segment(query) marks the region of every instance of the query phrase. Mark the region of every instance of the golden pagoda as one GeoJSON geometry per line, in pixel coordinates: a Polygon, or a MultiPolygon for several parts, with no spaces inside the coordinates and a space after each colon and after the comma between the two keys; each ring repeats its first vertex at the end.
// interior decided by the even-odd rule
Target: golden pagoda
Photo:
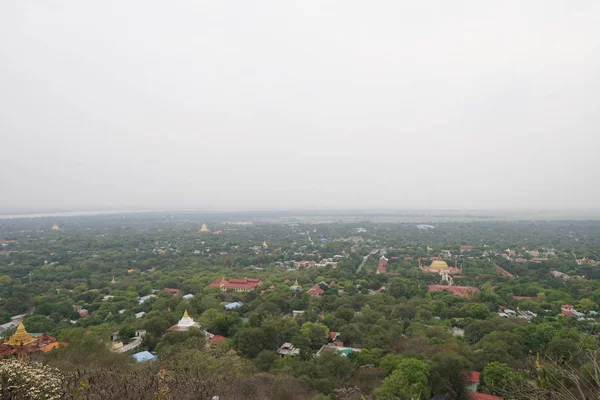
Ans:
{"type": "Polygon", "coordinates": [[[198,231],[201,232],[210,232],[209,229],[208,229],[206,224],[202,224],[202,226],[200,230],[198,231]]]}
{"type": "Polygon", "coordinates": [[[431,265],[430,264],[429,269],[434,270],[448,270],[449,268],[448,264],[440,258],[440,259],[433,261],[431,265]]]}
{"type": "Polygon", "coordinates": [[[26,346],[33,343],[38,340],[28,333],[25,328],[22,319],[21,320],[17,328],[15,333],[10,337],[6,343],[13,347],[22,346],[26,346]]]}

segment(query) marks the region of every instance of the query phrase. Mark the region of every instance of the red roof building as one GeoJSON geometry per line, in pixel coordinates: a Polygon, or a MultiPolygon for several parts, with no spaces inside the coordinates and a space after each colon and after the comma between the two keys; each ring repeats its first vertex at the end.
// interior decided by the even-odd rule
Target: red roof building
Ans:
{"type": "Polygon", "coordinates": [[[379,261],[377,269],[376,274],[386,273],[387,271],[388,259],[384,257],[386,256],[381,256],[380,260],[379,261]]]}
{"type": "Polygon", "coordinates": [[[494,264],[494,268],[498,270],[501,274],[503,276],[511,278],[514,278],[514,275],[504,269],[498,265],[496,264],[494,264]]]}
{"type": "Polygon", "coordinates": [[[210,343],[215,343],[222,342],[227,340],[227,338],[221,335],[213,335],[209,340],[210,343]]]}
{"type": "Polygon", "coordinates": [[[208,286],[213,287],[220,288],[221,291],[233,290],[238,291],[249,291],[253,290],[262,285],[262,280],[254,278],[234,279],[227,280],[223,277],[218,279],[214,282],[208,286]]]}
{"type": "Polygon", "coordinates": [[[462,252],[466,252],[471,251],[473,247],[468,245],[461,245],[460,247],[460,251],[462,252]]]}
{"type": "Polygon", "coordinates": [[[575,316],[577,315],[570,311],[563,311],[565,310],[561,311],[561,315],[568,316],[575,316]]]}
{"type": "Polygon", "coordinates": [[[575,310],[574,306],[569,304],[564,304],[566,305],[561,305],[561,310],[566,311],[575,311],[575,310]]]}
{"type": "Polygon", "coordinates": [[[466,381],[470,383],[477,383],[480,381],[480,377],[481,373],[477,371],[470,371],[468,372],[466,381]]]}
{"type": "Polygon", "coordinates": [[[515,261],[519,263],[526,263],[527,261],[527,259],[523,258],[516,258],[515,261]]]}
{"type": "Polygon", "coordinates": [[[476,371],[468,371],[465,377],[465,381],[466,387],[469,392],[477,392],[478,388],[479,388],[480,376],[480,372],[476,371]]]}
{"type": "Polygon", "coordinates": [[[469,298],[480,293],[480,291],[478,288],[467,286],[456,286],[434,285],[428,285],[428,292],[438,292],[447,291],[458,297],[469,298]]]}
{"type": "Polygon", "coordinates": [[[163,292],[171,294],[173,296],[178,296],[180,293],[180,289],[172,288],[165,288],[164,287],[163,292]]]}
{"type": "Polygon", "coordinates": [[[320,288],[321,287],[317,284],[315,284],[311,289],[307,291],[308,294],[314,297],[318,297],[320,295],[324,293],[324,290],[320,288]]]}

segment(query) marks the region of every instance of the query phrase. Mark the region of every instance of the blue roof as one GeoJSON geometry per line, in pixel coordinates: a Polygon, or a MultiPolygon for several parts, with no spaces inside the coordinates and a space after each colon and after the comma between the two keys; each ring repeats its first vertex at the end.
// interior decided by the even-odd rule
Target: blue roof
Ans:
{"type": "Polygon", "coordinates": [[[157,359],[157,356],[147,351],[144,351],[133,354],[133,356],[136,361],[137,362],[152,361],[157,359]]]}
{"type": "Polygon", "coordinates": [[[243,303],[241,302],[233,302],[225,305],[225,307],[228,311],[229,310],[241,307],[243,306],[243,303]]]}

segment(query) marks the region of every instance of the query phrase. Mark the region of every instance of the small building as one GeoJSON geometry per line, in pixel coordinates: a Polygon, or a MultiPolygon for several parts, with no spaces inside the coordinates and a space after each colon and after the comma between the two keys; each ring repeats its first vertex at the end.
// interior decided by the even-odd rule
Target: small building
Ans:
{"type": "Polygon", "coordinates": [[[302,315],[306,312],[303,310],[293,310],[292,313],[292,317],[295,318],[300,315],[302,315]]]}
{"type": "Polygon", "coordinates": [[[282,357],[287,356],[295,356],[299,355],[300,351],[299,349],[295,347],[292,343],[285,343],[275,352],[282,357]]]}
{"type": "Polygon", "coordinates": [[[320,284],[315,284],[312,288],[307,291],[308,294],[314,297],[317,297],[324,293],[324,290],[318,285],[320,284]]]}
{"type": "Polygon", "coordinates": [[[329,343],[334,346],[338,347],[342,347],[344,346],[344,342],[341,340],[340,336],[340,332],[330,332],[329,335],[329,343]]]}
{"type": "Polygon", "coordinates": [[[144,303],[146,301],[153,298],[157,298],[157,296],[153,294],[148,294],[150,295],[143,296],[138,298],[138,304],[140,305],[144,303]]]}
{"type": "Polygon", "coordinates": [[[190,300],[194,298],[194,295],[192,294],[187,294],[181,297],[185,300],[190,300]]]}
{"type": "Polygon", "coordinates": [[[465,386],[466,388],[469,392],[477,392],[479,386],[480,380],[480,372],[476,371],[469,371],[465,380],[466,382],[465,386]]]}
{"type": "Polygon", "coordinates": [[[146,313],[143,311],[139,312],[135,314],[136,319],[142,318],[146,313]]]}
{"type": "Polygon", "coordinates": [[[239,308],[243,306],[243,303],[241,302],[233,302],[225,305],[225,309],[227,310],[231,310],[239,308]]]}
{"type": "Polygon", "coordinates": [[[460,251],[461,253],[470,252],[473,248],[472,246],[466,245],[461,245],[460,247],[460,251]]]}
{"type": "Polygon", "coordinates": [[[138,364],[139,363],[149,361],[153,361],[157,360],[157,356],[147,351],[143,351],[133,354],[132,356],[138,364]]]}
{"type": "Polygon", "coordinates": [[[165,288],[164,287],[163,292],[170,294],[175,297],[176,295],[177,297],[180,293],[181,292],[180,289],[172,288],[165,288]]]}

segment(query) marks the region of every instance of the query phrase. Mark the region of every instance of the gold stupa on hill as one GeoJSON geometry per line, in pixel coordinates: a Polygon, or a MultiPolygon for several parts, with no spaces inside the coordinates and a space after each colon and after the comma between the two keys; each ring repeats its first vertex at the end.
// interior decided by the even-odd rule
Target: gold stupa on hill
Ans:
{"type": "Polygon", "coordinates": [[[444,261],[440,259],[432,262],[432,263],[429,267],[429,269],[434,270],[448,270],[449,268],[448,264],[444,261]]]}
{"type": "Polygon", "coordinates": [[[198,231],[201,232],[210,232],[209,229],[208,229],[206,224],[202,224],[202,226],[200,230],[198,231]]]}
{"type": "Polygon", "coordinates": [[[9,345],[14,347],[19,346],[26,346],[38,340],[27,332],[23,324],[22,319],[17,328],[15,333],[9,338],[8,343],[9,345]]]}

